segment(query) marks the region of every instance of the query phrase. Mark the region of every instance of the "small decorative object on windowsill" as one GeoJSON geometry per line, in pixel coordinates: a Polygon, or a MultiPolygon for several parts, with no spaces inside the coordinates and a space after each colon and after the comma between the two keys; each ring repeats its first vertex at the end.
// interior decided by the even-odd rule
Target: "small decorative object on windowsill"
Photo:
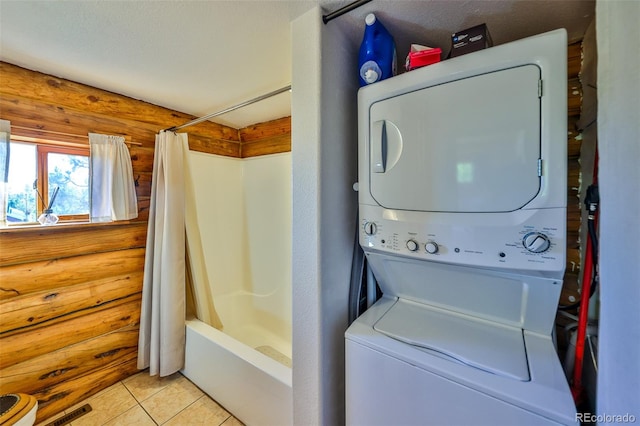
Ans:
{"type": "Polygon", "coordinates": [[[37,218],[38,222],[42,225],[53,225],[57,223],[59,219],[57,215],[53,212],[52,207],[58,193],[60,187],[56,187],[49,203],[48,208],[44,210],[42,214],[37,218]]]}
{"type": "Polygon", "coordinates": [[[59,219],[57,215],[53,213],[53,209],[45,209],[41,215],[39,216],[38,221],[41,225],[53,225],[57,223],[59,219]]]}

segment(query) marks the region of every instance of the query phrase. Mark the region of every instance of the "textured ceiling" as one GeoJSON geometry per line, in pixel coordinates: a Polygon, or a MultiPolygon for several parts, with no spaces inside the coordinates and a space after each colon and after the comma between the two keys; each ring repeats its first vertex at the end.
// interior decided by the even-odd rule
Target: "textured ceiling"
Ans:
{"type": "MultiPolygon", "coordinates": [[[[197,116],[215,112],[287,85],[291,82],[291,44],[290,21],[319,4],[327,13],[351,2],[330,0],[250,1],[243,0],[225,1],[64,1],[0,0],[0,60],[114,92],[197,116]]],[[[580,39],[594,16],[595,0],[375,0],[327,24],[326,30],[343,31],[355,53],[362,36],[364,16],[374,11],[394,36],[398,50],[398,62],[403,63],[411,42],[441,47],[448,52],[451,33],[481,23],[487,23],[495,45],[562,27],[567,28],[570,40],[580,39]]],[[[290,94],[285,93],[212,120],[238,128],[256,123],[290,115],[290,94]]]]}

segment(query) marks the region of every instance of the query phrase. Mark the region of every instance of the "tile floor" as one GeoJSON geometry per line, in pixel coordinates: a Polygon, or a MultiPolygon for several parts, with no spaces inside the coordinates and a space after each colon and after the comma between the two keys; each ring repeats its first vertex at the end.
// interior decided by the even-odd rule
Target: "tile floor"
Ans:
{"type": "Polygon", "coordinates": [[[166,378],[150,377],[146,370],[111,386],[37,426],[44,426],[80,407],[87,403],[91,405],[92,411],[68,423],[74,426],[118,426],[122,425],[151,426],[157,425],[176,426],[190,425],[225,426],[243,426],[243,424],[178,372],[166,378]]]}

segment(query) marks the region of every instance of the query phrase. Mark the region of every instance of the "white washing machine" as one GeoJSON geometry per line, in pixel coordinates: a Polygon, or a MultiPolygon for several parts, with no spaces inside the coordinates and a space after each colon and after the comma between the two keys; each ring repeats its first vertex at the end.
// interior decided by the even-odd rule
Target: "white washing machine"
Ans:
{"type": "Polygon", "coordinates": [[[358,97],[359,121],[359,181],[360,243],[384,296],[351,325],[346,333],[346,420],[348,425],[475,425],[576,424],[576,410],[551,336],[562,283],[566,253],[566,92],[566,31],[558,30],[448,60],[360,89],[358,97]]]}

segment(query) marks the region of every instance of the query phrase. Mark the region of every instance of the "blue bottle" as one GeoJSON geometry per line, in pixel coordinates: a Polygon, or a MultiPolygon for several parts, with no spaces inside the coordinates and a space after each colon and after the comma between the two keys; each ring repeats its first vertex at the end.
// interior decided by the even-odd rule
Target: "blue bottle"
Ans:
{"type": "Polygon", "coordinates": [[[359,74],[360,86],[365,86],[396,75],[396,50],[393,38],[388,31],[372,12],[366,16],[365,21],[366,25],[363,40],[360,47],[359,54],[359,74]]]}

